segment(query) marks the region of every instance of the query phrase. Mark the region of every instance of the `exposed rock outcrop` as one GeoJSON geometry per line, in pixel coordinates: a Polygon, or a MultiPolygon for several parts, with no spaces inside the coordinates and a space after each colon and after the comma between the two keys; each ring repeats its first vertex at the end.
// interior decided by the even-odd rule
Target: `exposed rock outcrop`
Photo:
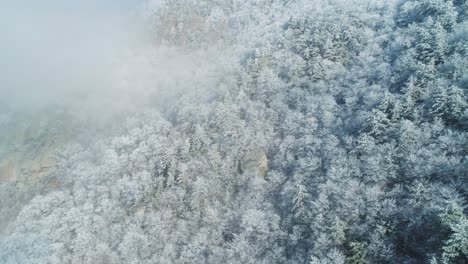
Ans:
{"type": "Polygon", "coordinates": [[[3,182],[16,181],[17,177],[17,171],[16,164],[15,164],[11,161],[4,161],[3,164],[0,164],[0,182],[3,182]]]}
{"type": "Polygon", "coordinates": [[[0,182],[19,182],[32,181],[45,175],[56,166],[55,153],[63,147],[69,139],[71,135],[71,131],[66,116],[46,113],[40,113],[33,115],[18,115],[12,114],[13,117],[7,122],[0,124],[1,131],[0,136],[0,182]]]}
{"type": "Polygon", "coordinates": [[[6,111],[0,118],[0,186],[1,190],[0,197],[0,234],[17,215],[25,204],[36,195],[57,189],[60,185],[59,181],[54,178],[49,178],[57,165],[56,155],[74,136],[74,128],[72,118],[56,109],[50,109],[46,111],[39,111],[35,113],[14,113],[6,111]]]}
{"type": "Polygon", "coordinates": [[[259,148],[256,148],[251,150],[247,152],[240,163],[240,169],[242,173],[247,172],[253,172],[255,175],[263,177],[267,175],[268,169],[268,159],[266,154],[265,151],[259,148]]]}

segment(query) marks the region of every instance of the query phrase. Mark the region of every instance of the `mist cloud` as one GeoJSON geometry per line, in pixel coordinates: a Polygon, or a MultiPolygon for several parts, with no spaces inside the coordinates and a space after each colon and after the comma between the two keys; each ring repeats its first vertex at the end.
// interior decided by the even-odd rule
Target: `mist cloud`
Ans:
{"type": "Polygon", "coordinates": [[[211,49],[182,51],[178,48],[165,45],[158,45],[151,41],[158,37],[149,35],[136,9],[144,6],[133,3],[133,7],[127,2],[122,1],[115,4],[103,2],[96,4],[91,1],[75,2],[46,0],[44,4],[35,3],[17,2],[0,11],[0,31],[3,40],[0,49],[0,104],[22,111],[30,110],[34,111],[48,106],[61,107],[85,118],[90,117],[101,120],[120,113],[130,114],[138,109],[157,104],[159,99],[167,102],[168,94],[195,87],[214,87],[216,80],[212,76],[222,76],[218,73],[225,70],[220,62],[226,61],[219,50],[211,49]]]}
{"type": "Polygon", "coordinates": [[[0,12],[0,34],[2,38],[0,45],[0,103],[20,108],[29,107],[35,108],[50,104],[70,104],[80,98],[88,96],[94,92],[109,86],[116,61],[129,47],[132,39],[128,21],[131,8],[123,8],[124,4],[110,4],[110,1],[76,1],[48,1],[12,1],[3,5],[0,12]]]}

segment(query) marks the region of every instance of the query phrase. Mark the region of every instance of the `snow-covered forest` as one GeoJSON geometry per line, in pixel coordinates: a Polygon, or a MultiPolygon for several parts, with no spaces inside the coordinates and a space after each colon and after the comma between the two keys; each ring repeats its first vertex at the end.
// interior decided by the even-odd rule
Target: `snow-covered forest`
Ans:
{"type": "Polygon", "coordinates": [[[27,113],[14,108],[14,102],[0,104],[0,264],[74,263],[164,263],[294,263],[309,264],[422,263],[468,263],[468,20],[468,2],[463,0],[153,0],[140,5],[131,15],[132,32],[124,36],[135,41],[119,49],[111,70],[102,73],[107,64],[80,73],[83,77],[97,72],[90,82],[69,82],[75,75],[65,75],[50,98],[73,85],[77,96],[38,106],[27,113]]]}

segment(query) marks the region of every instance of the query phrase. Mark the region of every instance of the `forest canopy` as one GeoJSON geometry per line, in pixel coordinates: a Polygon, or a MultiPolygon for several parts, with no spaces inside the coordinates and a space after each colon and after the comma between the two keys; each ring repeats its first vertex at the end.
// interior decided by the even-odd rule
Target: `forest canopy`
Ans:
{"type": "MultiPolygon", "coordinates": [[[[106,105],[125,104],[116,116],[97,127],[101,119],[91,124],[66,111],[57,111],[45,123],[35,124],[20,147],[10,144],[5,131],[0,138],[0,159],[21,147],[28,153],[48,153],[41,142],[48,142],[55,150],[49,173],[31,174],[25,180],[0,174],[0,263],[280,263],[325,264],[404,263],[468,263],[468,220],[466,207],[468,174],[468,2],[461,0],[156,0],[146,2],[135,13],[145,44],[137,45],[124,57],[130,61],[114,76],[116,82],[107,82],[112,100],[106,105]],[[140,67],[131,71],[136,60],[140,67]]],[[[11,110],[0,116],[0,130],[8,131],[18,119],[11,110]]],[[[6,175],[9,167],[5,165],[0,172],[6,175]]]]}

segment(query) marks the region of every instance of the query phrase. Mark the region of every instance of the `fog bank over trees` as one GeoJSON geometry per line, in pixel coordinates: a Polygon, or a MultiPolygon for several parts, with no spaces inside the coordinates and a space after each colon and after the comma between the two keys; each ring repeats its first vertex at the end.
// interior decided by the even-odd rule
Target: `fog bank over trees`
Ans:
{"type": "Polygon", "coordinates": [[[302,263],[312,264],[415,263],[468,263],[468,222],[466,205],[468,176],[468,3],[460,0],[208,0],[150,0],[129,11],[112,12],[96,7],[85,11],[58,5],[3,13],[0,27],[6,40],[1,43],[0,122],[0,263],[302,263]]]}

